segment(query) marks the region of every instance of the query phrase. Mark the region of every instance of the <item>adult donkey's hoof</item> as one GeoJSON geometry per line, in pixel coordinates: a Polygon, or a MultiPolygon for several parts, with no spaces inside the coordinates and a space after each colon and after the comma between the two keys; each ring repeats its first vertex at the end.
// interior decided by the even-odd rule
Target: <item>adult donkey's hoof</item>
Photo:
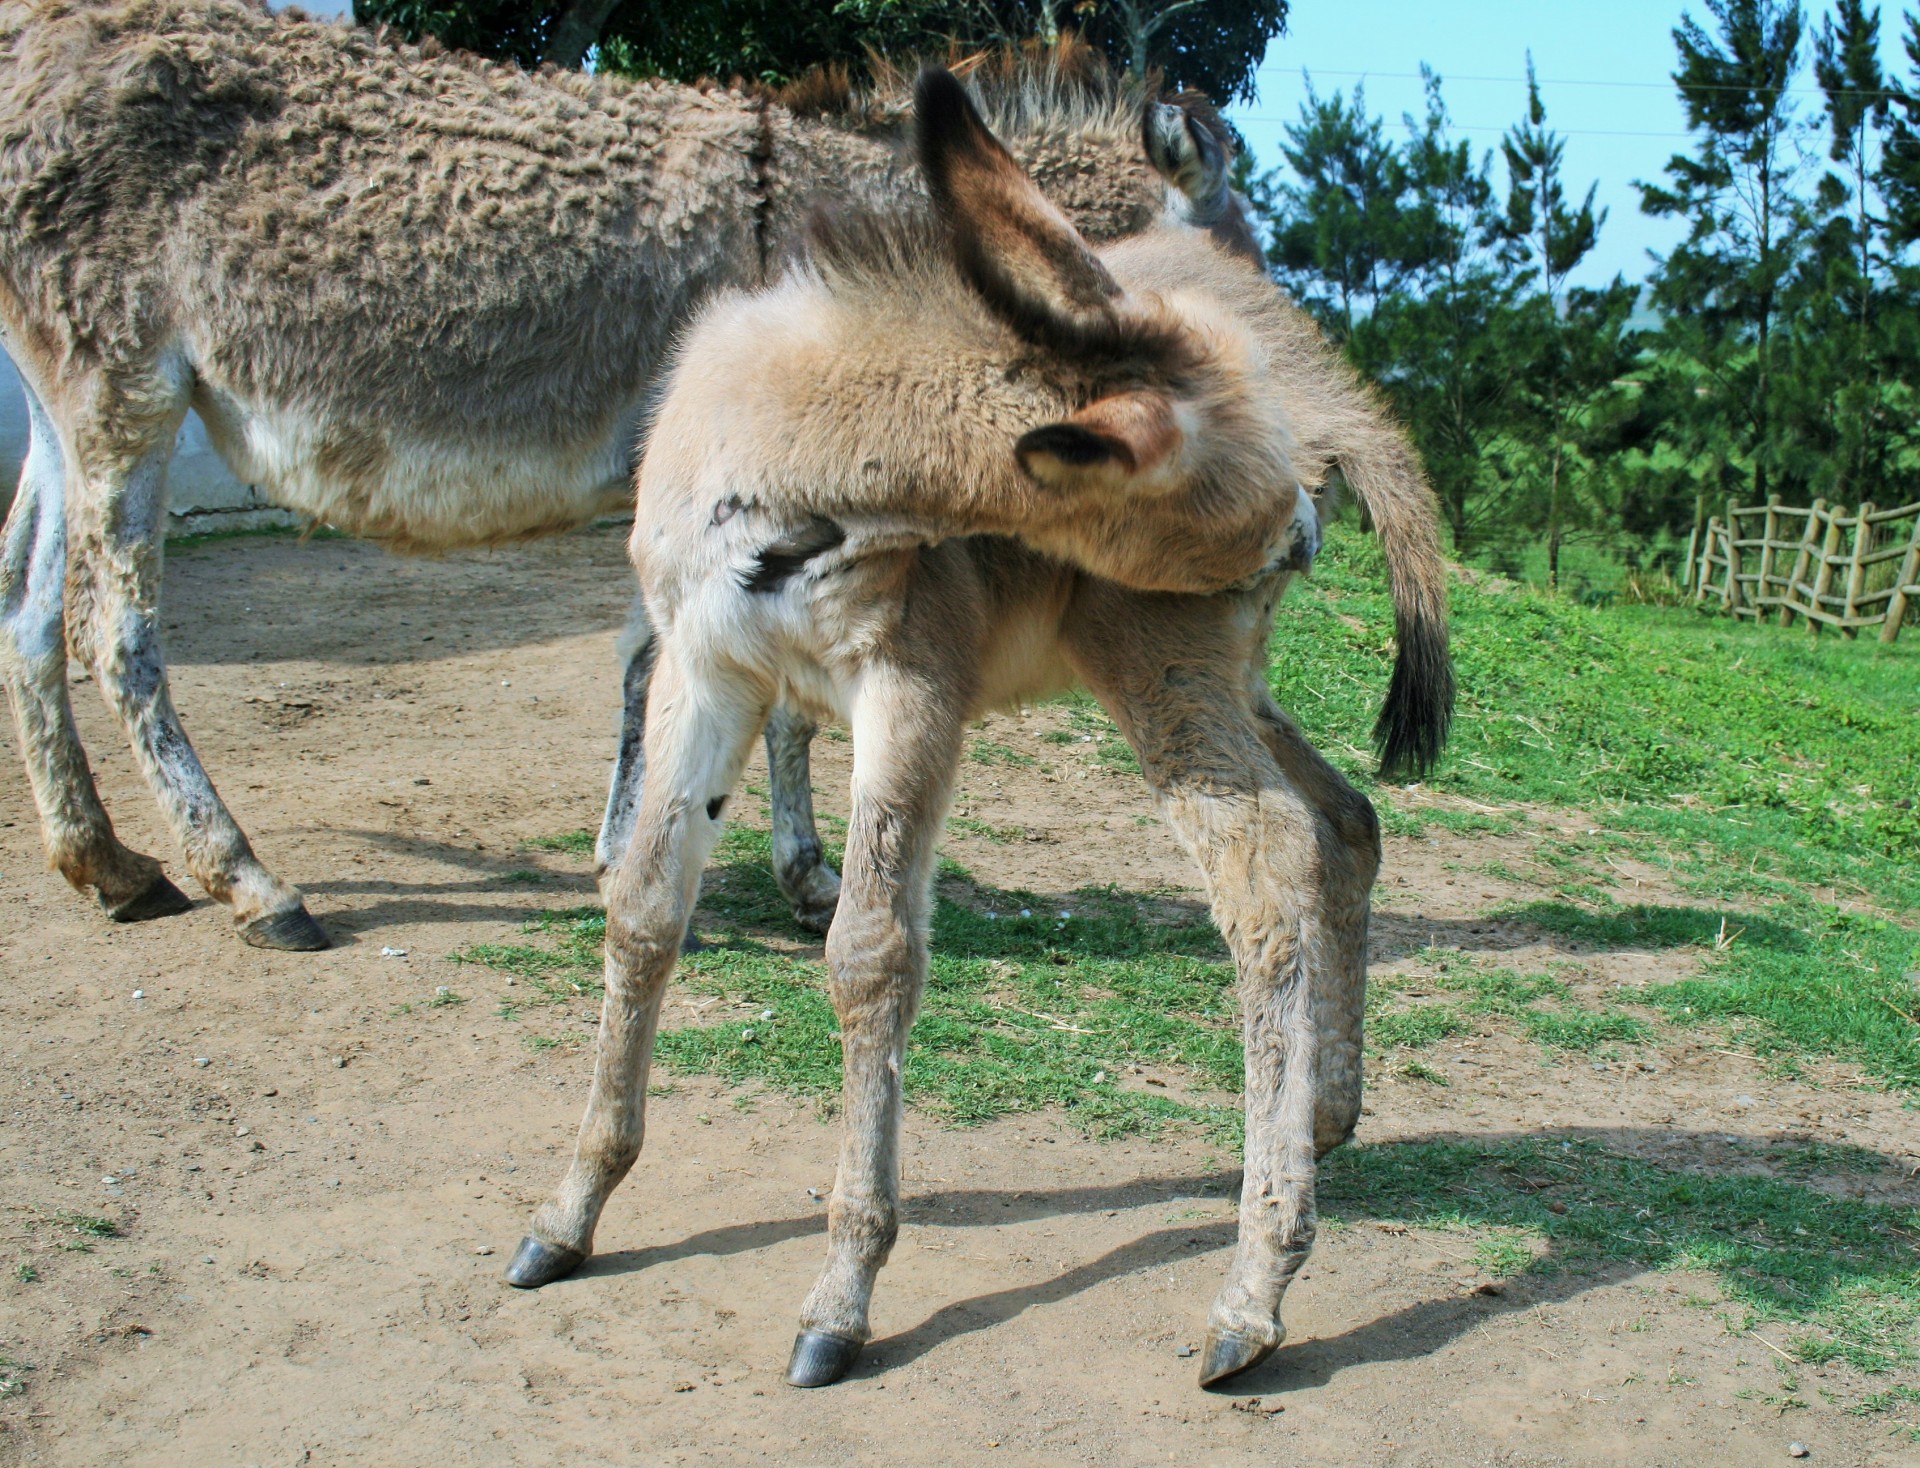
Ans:
{"type": "Polygon", "coordinates": [[[781,883],[783,893],[787,896],[796,923],[807,931],[823,936],[829,931],[837,909],[841,886],[840,878],[831,868],[821,861],[808,869],[804,875],[781,883]]]}
{"type": "Polygon", "coordinates": [[[115,922],[128,923],[138,922],[181,914],[192,909],[192,900],[164,875],[157,875],[151,883],[136,895],[117,904],[109,902],[103,894],[99,900],[107,916],[115,922]]]}
{"type": "Polygon", "coordinates": [[[330,940],[324,930],[303,906],[257,919],[239,928],[240,936],[249,945],[265,949],[287,951],[318,951],[331,947],[330,940]]]}
{"type": "Polygon", "coordinates": [[[1278,1342],[1263,1342],[1233,1331],[1209,1331],[1202,1357],[1200,1386],[1208,1387],[1251,1368],[1268,1358],[1277,1347],[1278,1342]]]}
{"type": "Polygon", "coordinates": [[[505,1271],[506,1282],[520,1289],[535,1289],[570,1275],[580,1267],[586,1256],[579,1251],[547,1243],[533,1236],[526,1236],[505,1271]]]}
{"type": "Polygon", "coordinates": [[[823,1332],[802,1329],[795,1341],[786,1374],[788,1384],[804,1388],[822,1387],[839,1381],[848,1373],[862,1349],[861,1343],[823,1332]]]}

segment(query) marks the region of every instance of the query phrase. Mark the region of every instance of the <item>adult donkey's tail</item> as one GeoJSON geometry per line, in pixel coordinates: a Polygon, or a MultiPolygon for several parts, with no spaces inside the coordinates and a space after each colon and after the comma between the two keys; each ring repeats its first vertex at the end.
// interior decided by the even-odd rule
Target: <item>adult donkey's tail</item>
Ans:
{"type": "Polygon", "coordinates": [[[1365,431],[1335,449],[1334,460],[1350,488],[1372,517],[1390,574],[1398,649],[1389,691],[1373,732],[1384,778],[1401,778],[1423,774],[1435,764],[1447,740],[1453,712],[1455,682],[1449,647],[1446,577],[1434,499],[1412,446],[1397,427],[1385,422],[1377,406],[1365,431]]]}

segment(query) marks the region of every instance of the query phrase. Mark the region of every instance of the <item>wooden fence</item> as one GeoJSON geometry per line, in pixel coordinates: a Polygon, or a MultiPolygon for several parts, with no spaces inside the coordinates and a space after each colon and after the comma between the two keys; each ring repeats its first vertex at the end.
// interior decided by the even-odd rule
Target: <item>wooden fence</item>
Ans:
{"type": "Polygon", "coordinates": [[[1851,515],[1818,500],[1808,508],[1783,507],[1776,497],[1763,506],[1737,507],[1729,500],[1724,517],[1711,517],[1689,542],[1688,567],[1696,601],[1718,600],[1729,614],[1787,625],[1800,615],[1816,637],[1822,626],[1838,627],[1851,639],[1864,627],[1880,626],[1880,641],[1892,643],[1911,608],[1920,617],[1920,502],[1882,511],[1868,502],[1851,515]]]}

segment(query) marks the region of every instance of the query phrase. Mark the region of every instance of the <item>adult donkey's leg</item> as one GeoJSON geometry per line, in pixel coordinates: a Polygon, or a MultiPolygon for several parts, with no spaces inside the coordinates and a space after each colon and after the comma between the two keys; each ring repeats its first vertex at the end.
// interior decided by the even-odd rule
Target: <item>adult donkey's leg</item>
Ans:
{"type": "Polygon", "coordinates": [[[904,1050],[924,985],[934,846],[951,791],[962,738],[962,710],[950,690],[904,669],[877,665],[865,672],[854,711],[853,801],[842,890],[826,946],[831,996],[841,1028],[843,1051],[843,1141],[829,1215],[828,1260],[804,1304],[786,1379],[798,1387],[823,1386],[844,1376],[869,1336],[869,1306],[873,1284],[896,1239],[904,1050]]]}
{"type": "MultiPolygon", "coordinates": [[[[813,813],[809,750],[816,726],[796,712],[777,708],[768,720],[765,737],[770,774],[775,878],[800,925],[824,934],[832,920],[840,886],[838,876],[825,861],[813,813]]],[[[619,748],[603,822],[596,845],[596,874],[604,879],[626,849],[640,803],[645,768],[644,743],[646,701],[654,654],[652,631],[641,600],[636,597],[622,641],[624,663],[622,723],[619,748]]]]}
{"type": "Polygon", "coordinates": [[[602,824],[595,846],[596,877],[603,881],[618,865],[629,844],[640,805],[645,769],[644,743],[646,707],[656,650],[653,632],[641,597],[636,594],[619,644],[623,665],[621,726],[618,749],[602,824]]]}
{"type": "Polygon", "coordinates": [[[1200,1379],[1205,1385],[1244,1370],[1269,1354],[1285,1337],[1279,1314],[1284,1292],[1309,1255],[1315,1232],[1316,986],[1327,967],[1319,807],[1269,753],[1248,695],[1249,647],[1265,623],[1231,598],[1128,597],[1103,589],[1084,596],[1068,623],[1069,646],[1077,664],[1129,737],[1165,817],[1201,866],[1219,929],[1229,944],[1239,973],[1245,1049],[1245,1167],[1236,1256],[1211,1313],[1200,1379]]]}
{"type": "Polygon", "coordinates": [[[1360,1115],[1363,1081],[1363,1029],[1371,890],[1381,861],[1379,824],[1372,804],[1307,742],[1267,689],[1263,656],[1252,671],[1253,709],[1261,738],[1278,767],[1316,806],[1320,817],[1315,826],[1323,902],[1320,918],[1325,964],[1314,974],[1313,1011],[1318,1037],[1315,1148],[1319,1157],[1350,1137],[1360,1115]]]}
{"type": "Polygon", "coordinates": [[[242,938],[257,947],[312,951],[329,945],[325,933],[306,911],[299,892],[273,875],[255,856],[246,837],[219,798],[172,705],[159,631],[166,469],[188,401],[184,382],[157,380],[97,390],[94,417],[71,436],[77,463],[68,465],[69,635],[90,663],[110,708],[119,716],[140,767],[197,879],[211,895],[229,905],[242,938]]]}
{"type": "Polygon", "coordinates": [[[507,1271],[508,1283],[531,1289],[568,1274],[589,1254],[604,1202],[639,1156],[644,1134],[645,1091],[661,1001],[695,904],[704,863],[718,837],[724,803],[737,781],[766,709],[758,691],[710,670],[685,668],[669,645],[658,659],[646,739],[647,778],[630,845],[608,877],[604,999],[591,1092],[570,1168],[551,1201],[542,1205],[507,1271]]]}
{"type": "Polygon", "coordinates": [[[18,488],[0,543],[0,679],[6,686],[51,865],[79,889],[93,888],[108,915],[118,921],[135,921],[185,912],[192,903],[163,873],[159,862],[120,844],[100,800],[72,718],[67,685],[68,660],[64,607],[67,554],[64,460],[56,432],[37,394],[25,387],[31,437],[18,488]]]}
{"type": "Polygon", "coordinates": [[[780,706],[771,714],[764,737],[770,774],[774,876],[798,923],[814,933],[827,934],[834,918],[841,889],[840,877],[825,860],[813,812],[809,747],[817,729],[812,721],[794,711],[780,706]]]}

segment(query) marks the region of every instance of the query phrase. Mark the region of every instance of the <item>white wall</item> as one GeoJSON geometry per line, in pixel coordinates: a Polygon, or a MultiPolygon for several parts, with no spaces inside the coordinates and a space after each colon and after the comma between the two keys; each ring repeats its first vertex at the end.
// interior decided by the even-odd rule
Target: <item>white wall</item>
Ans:
{"type": "MultiPolygon", "coordinates": [[[[200,419],[190,412],[179,433],[169,473],[169,535],[297,523],[294,516],[271,505],[257,489],[238,480],[212,448],[200,419]]],[[[11,360],[0,352],[0,506],[10,505],[28,443],[28,421],[23,392],[11,360]]]]}

